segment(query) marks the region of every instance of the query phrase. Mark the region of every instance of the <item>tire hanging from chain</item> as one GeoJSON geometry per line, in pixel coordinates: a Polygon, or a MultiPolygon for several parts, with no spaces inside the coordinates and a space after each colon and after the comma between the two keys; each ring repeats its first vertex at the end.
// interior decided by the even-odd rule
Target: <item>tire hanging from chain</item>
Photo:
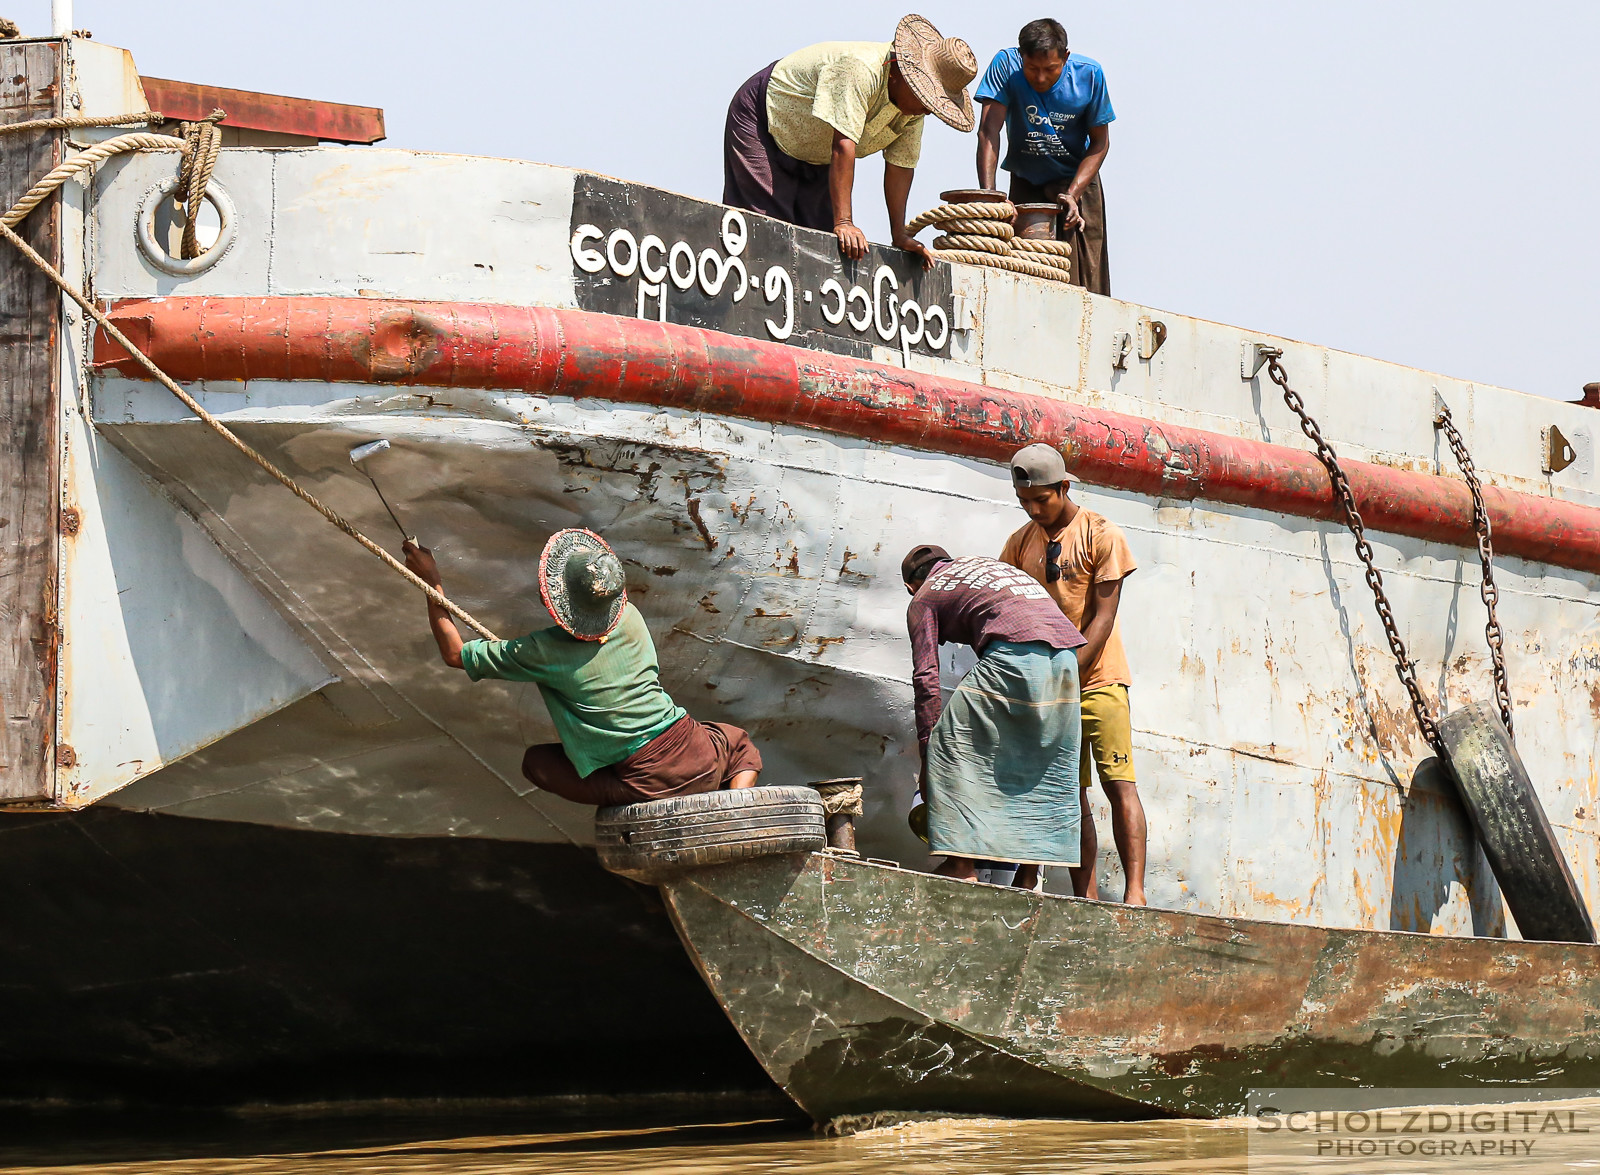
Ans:
{"type": "MultiPolygon", "coordinates": [[[[1302,430],[1315,446],[1315,455],[1330,476],[1337,505],[1352,536],[1390,648],[1396,660],[1396,672],[1407,691],[1421,732],[1431,748],[1442,758],[1448,759],[1432,708],[1417,679],[1415,665],[1400,634],[1352,490],[1334,451],[1305,407],[1302,397],[1290,387],[1279,348],[1262,348],[1270,378],[1282,389],[1286,405],[1298,417],[1302,430]]],[[[1487,611],[1486,635],[1491,655],[1496,702],[1508,735],[1512,732],[1512,710],[1503,652],[1503,633],[1497,615],[1498,592],[1493,577],[1492,528],[1475,466],[1447,406],[1440,400],[1436,423],[1443,432],[1471,494],[1482,573],[1480,593],[1487,611]]]]}

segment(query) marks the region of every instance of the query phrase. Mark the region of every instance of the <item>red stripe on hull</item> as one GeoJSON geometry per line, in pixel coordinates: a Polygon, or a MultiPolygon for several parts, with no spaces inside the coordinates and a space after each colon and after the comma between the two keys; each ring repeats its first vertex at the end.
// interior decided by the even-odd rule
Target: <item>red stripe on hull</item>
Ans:
{"type": "MultiPolygon", "coordinates": [[[[1166,499],[1202,499],[1313,519],[1336,518],[1328,476],[1309,452],[814,351],[683,326],[581,311],[465,303],[428,303],[359,298],[284,297],[280,298],[171,298],[120,302],[111,311],[115,321],[156,363],[179,381],[285,379],[515,390],[637,403],[827,431],[883,443],[1003,463],[1021,445],[1042,440],[1060,447],[1075,478],[1166,499]]],[[[1347,460],[1344,465],[1369,529],[1475,548],[1470,495],[1459,480],[1347,460]]],[[[1600,572],[1600,509],[1486,486],[1497,553],[1584,571],[1600,572]]],[[[102,332],[96,339],[95,365],[138,377],[142,370],[102,332]]]]}

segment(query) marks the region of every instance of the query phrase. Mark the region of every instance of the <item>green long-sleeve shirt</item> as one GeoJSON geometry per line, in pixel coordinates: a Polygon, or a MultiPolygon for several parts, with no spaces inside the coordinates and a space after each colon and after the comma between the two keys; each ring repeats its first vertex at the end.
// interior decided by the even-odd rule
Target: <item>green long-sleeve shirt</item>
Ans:
{"type": "Polygon", "coordinates": [[[581,777],[624,759],[686,715],[660,684],[658,658],[646,624],[637,609],[628,602],[616,630],[603,642],[578,640],[558,627],[545,628],[516,639],[494,642],[475,640],[462,645],[462,667],[473,681],[489,678],[536,683],[563,747],[581,777]]]}

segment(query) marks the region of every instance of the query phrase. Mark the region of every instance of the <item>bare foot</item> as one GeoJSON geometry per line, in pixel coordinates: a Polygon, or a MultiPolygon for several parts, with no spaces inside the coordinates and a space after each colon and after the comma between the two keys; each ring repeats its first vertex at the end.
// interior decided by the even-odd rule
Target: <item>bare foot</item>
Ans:
{"type": "Polygon", "coordinates": [[[1148,905],[1143,889],[1137,891],[1129,890],[1125,895],[1123,899],[1124,904],[1143,907],[1148,905]]]}
{"type": "Polygon", "coordinates": [[[939,875],[966,881],[976,881],[976,868],[972,859],[949,856],[933,871],[939,875]]]}
{"type": "Polygon", "coordinates": [[[1019,867],[1012,883],[1013,887],[1031,890],[1037,886],[1039,869],[1038,865],[1026,864],[1019,867]]]}

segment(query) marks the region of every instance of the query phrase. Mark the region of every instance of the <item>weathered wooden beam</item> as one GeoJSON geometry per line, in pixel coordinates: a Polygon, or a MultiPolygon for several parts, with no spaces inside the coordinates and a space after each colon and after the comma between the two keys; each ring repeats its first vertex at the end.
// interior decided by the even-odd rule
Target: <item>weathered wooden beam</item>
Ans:
{"type": "MultiPolygon", "coordinates": [[[[56,754],[71,752],[55,745],[55,684],[58,648],[57,579],[60,517],[59,380],[60,298],[52,283],[7,246],[0,258],[0,534],[0,722],[0,803],[46,800],[52,796],[56,754]]],[[[0,121],[11,122],[62,115],[61,42],[0,43],[0,121]]],[[[48,131],[0,136],[0,207],[8,207],[61,159],[62,132],[48,131]]],[[[19,230],[33,248],[59,265],[59,199],[53,195],[30,215],[19,230]]]]}

